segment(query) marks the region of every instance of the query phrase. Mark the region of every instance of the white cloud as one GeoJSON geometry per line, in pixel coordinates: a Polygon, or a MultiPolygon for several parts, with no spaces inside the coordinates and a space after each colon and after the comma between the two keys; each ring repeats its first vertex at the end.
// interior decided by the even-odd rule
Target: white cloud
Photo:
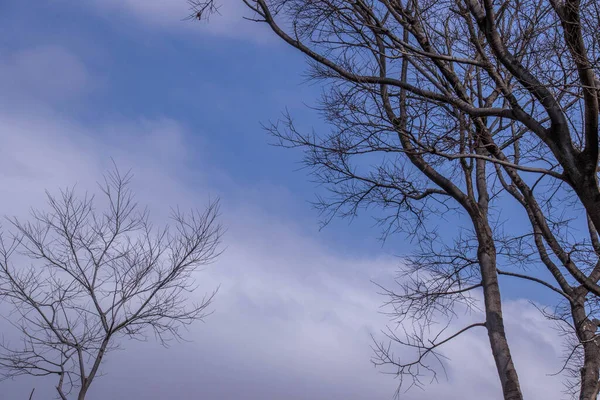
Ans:
{"type": "MultiPolygon", "coordinates": [[[[228,249],[220,261],[199,275],[203,289],[209,290],[221,283],[222,288],[215,305],[216,313],[205,323],[193,328],[189,336],[195,343],[178,345],[165,353],[152,344],[126,345],[128,351],[111,354],[106,365],[107,375],[98,380],[90,395],[92,399],[106,398],[119,388],[136,398],[160,398],[157,393],[168,391],[144,384],[147,374],[158,380],[154,366],[159,363],[166,369],[185,368],[187,379],[169,375],[163,381],[171,396],[182,399],[201,389],[214,393],[209,399],[221,398],[238,386],[237,398],[249,390],[242,376],[228,376],[228,390],[218,387],[206,388],[209,382],[193,376],[229,375],[232,367],[237,374],[253,376],[262,386],[253,388],[253,398],[275,399],[281,389],[268,384],[272,378],[295,390],[294,383],[300,380],[315,389],[297,393],[289,398],[330,398],[335,392],[345,398],[392,396],[396,382],[387,376],[381,375],[370,366],[369,335],[384,326],[385,319],[376,312],[381,302],[369,280],[389,281],[398,263],[391,259],[352,259],[328,249],[315,238],[302,234],[296,223],[271,214],[259,204],[244,205],[244,198],[224,198],[224,219],[229,228],[226,238],[228,249]],[[139,371],[123,380],[118,372],[139,371]],[[173,378],[177,386],[168,384],[173,378]]],[[[45,187],[51,189],[77,182],[83,185],[95,181],[111,156],[135,171],[138,198],[143,202],[150,201],[154,210],[166,209],[168,204],[202,205],[211,187],[190,187],[182,178],[186,155],[185,129],[174,121],[165,119],[122,122],[90,128],[48,116],[24,120],[0,114],[0,140],[18,151],[2,151],[0,168],[5,171],[0,188],[0,208],[7,213],[22,214],[28,204],[39,203],[45,187]]],[[[532,307],[522,302],[507,302],[506,320],[523,386],[533,399],[559,399],[560,381],[545,375],[556,371],[559,342],[532,307]]],[[[451,359],[448,382],[433,385],[423,392],[416,390],[409,392],[410,399],[419,399],[441,396],[447,399],[463,398],[467,393],[486,398],[498,396],[499,388],[484,331],[470,333],[443,349],[451,359]]]]}
{"type": "Polygon", "coordinates": [[[42,100],[47,102],[71,99],[81,94],[89,86],[89,76],[85,67],[77,57],[61,46],[41,46],[15,52],[4,56],[0,61],[0,88],[4,94],[4,102],[14,101],[25,95],[30,99],[42,100]]]}
{"type": "MultiPolygon", "coordinates": [[[[391,377],[380,374],[370,365],[369,333],[376,333],[385,323],[385,318],[377,312],[382,300],[368,281],[389,282],[399,260],[384,257],[359,259],[341,254],[303,231],[301,224],[266,208],[256,196],[246,197],[243,192],[262,190],[249,183],[240,183],[231,178],[236,190],[208,186],[202,162],[189,163],[187,133],[184,125],[167,118],[142,118],[126,121],[106,121],[100,125],[87,126],[66,117],[61,117],[47,109],[33,113],[0,111],[0,210],[6,214],[24,215],[30,205],[41,206],[45,187],[51,190],[78,182],[81,189],[92,188],[112,156],[122,168],[132,168],[136,176],[135,189],[140,202],[149,203],[154,214],[161,218],[169,205],[202,206],[211,192],[223,196],[223,219],[229,230],[226,236],[227,251],[217,263],[198,275],[203,290],[209,291],[221,283],[221,290],[215,304],[216,312],[207,321],[192,328],[188,336],[194,342],[177,344],[167,351],[151,343],[126,343],[125,351],[109,354],[104,370],[107,374],[98,379],[90,394],[90,399],[129,398],[281,399],[392,398],[396,383],[391,377]]],[[[547,376],[559,367],[560,341],[533,307],[524,301],[508,301],[505,306],[508,335],[524,389],[530,399],[559,399],[561,387],[560,378],[547,376]]],[[[446,399],[479,398],[499,398],[500,391],[485,332],[481,330],[467,333],[443,349],[451,361],[448,365],[449,380],[407,393],[406,398],[416,400],[438,397],[446,399]]],[[[53,383],[23,379],[15,383],[4,383],[3,391],[11,398],[26,398],[32,386],[38,387],[38,398],[45,398],[53,383]]],[[[20,70],[29,71],[37,57],[28,57],[20,70]]],[[[44,82],[39,82],[27,89],[34,93],[43,88],[44,82]]],[[[269,190],[271,203],[277,203],[276,190],[269,190]]],[[[481,315],[474,314],[467,319],[477,320],[481,315]]]]}

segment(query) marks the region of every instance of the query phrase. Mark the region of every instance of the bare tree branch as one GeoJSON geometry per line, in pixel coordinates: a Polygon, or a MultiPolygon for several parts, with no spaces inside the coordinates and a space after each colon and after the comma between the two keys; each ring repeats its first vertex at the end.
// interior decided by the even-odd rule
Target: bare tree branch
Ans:
{"type": "Polygon", "coordinates": [[[147,210],[138,208],[130,188],[131,173],[123,174],[115,167],[99,186],[107,205],[104,210],[96,209],[94,196],[78,196],[74,189],[62,190],[59,196],[48,195],[49,211],[32,210],[30,222],[14,218],[9,219],[13,232],[9,239],[0,235],[0,293],[13,308],[10,322],[21,332],[22,340],[20,347],[3,342],[0,357],[0,367],[5,377],[58,375],[57,393],[63,400],[75,389],[78,399],[83,399],[99,371],[106,353],[114,349],[122,338],[145,338],[151,331],[163,345],[169,340],[181,338],[181,328],[204,318],[216,292],[198,301],[192,300],[196,291],[195,274],[199,267],[212,263],[221,253],[219,247],[223,230],[217,221],[219,214],[218,201],[212,201],[205,210],[185,213],[177,209],[173,210],[171,218],[172,225],[157,229],[151,224],[147,210]]]}

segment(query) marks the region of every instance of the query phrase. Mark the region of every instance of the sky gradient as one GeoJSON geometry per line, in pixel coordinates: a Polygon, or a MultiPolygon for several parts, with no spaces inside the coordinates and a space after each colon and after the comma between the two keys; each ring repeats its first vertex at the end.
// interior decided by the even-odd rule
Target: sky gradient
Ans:
{"type": "MultiPolygon", "coordinates": [[[[392,399],[398,381],[371,366],[371,334],[377,336],[388,322],[380,307],[383,301],[373,282],[389,285],[412,244],[394,236],[382,245],[368,215],[352,222],[337,220],[319,232],[318,215],[309,203],[318,189],[304,170],[299,170],[300,153],[273,147],[260,124],[276,119],[287,108],[305,129],[327,129],[306,105],[314,104],[320,92],[318,85],[304,83],[304,58],[275,40],[264,27],[242,19],[244,9],[241,1],[225,0],[219,14],[207,24],[183,20],[188,13],[186,0],[56,0],[31,7],[20,0],[0,0],[0,93],[0,211],[7,215],[26,216],[29,208],[43,206],[44,192],[77,184],[78,190],[92,189],[114,159],[121,169],[133,169],[136,198],[148,206],[157,222],[166,219],[170,206],[203,207],[210,197],[221,197],[226,251],[216,263],[198,274],[199,296],[221,285],[210,318],[193,326],[185,336],[189,341],[162,348],[155,341],[123,343],[124,350],[108,354],[102,375],[92,384],[89,399],[265,399],[392,399]]],[[[560,370],[561,341],[537,312],[515,289],[507,293],[506,323],[526,399],[559,399],[562,386],[560,379],[549,375],[560,370]]],[[[499,398],[501,393],[484,332],[473,331],[448,345],[443,352],[451,359],[438,383],[402,394],[401,398],[411,400],[429,399],[499,398]]],[[[0,383],[0,399],[25,399],[34,386],[37,400],[54,397],[53,380],[23,378],[0,383]]],[[[0,330],[9,332],[5,321],[0,320],[0,330]]],[[[477,313],[464,318],[477,320],[477,313]]]]}

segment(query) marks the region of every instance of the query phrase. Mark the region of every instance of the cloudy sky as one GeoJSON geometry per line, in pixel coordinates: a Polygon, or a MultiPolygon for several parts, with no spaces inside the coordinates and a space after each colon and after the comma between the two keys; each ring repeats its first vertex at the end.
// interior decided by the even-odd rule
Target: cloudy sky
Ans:
{"type": "MultiPolygon", "coordinates": [[[[0,0],[0,209],[3,214],[24,216],[30,206],[42,206],[44,191],[67,186],[92,187],[114,158],[120,167],[133,170],[138,201],[148,204],[156,219],[164,218],[170,206],[203,207],[211,196],[222,198],[222,221],[227,227],[225,255],[198,277],[201,285],[198,296],[221,285],[212,316],[191,328],[185,337],[190,340],[164,349],[153,342],[124,344],[124,351],[111,353],[89,394],[89,399],[346,399],[392,399],[398,382],[371,365],[370,334],[378,335],[388,321],[379,308],[383,301],[371,281],[389,285],[411,245],[395,236],[382,245],[368,216],[352,222],[338,221],[319,232],[317,214],[308,204],[317,189],[299,167],[300,154],[272,147],[260,124],[277,118],[286,107],[306,127],[324,128],[306,105],[314,103],[320,88],[303,83],[303,58],[276,41],[265,28],[242,19],[245,12],[240,0],[224,0],[221,14],[206,24],[183,21],[188,12],[186,0],[55,0],[36,4],[15,0],[0,0]]],[[[562,388],[560,378],[548,375],[560,369],[561,342],[533,307],[513,290],[507,295],[506,322],[527,399],[558,399],[562,388]]],[[[501,393],[484,331],[473,331],[443,349],[448,358],[447,377],[425,388],[403,392],[401,399],[499,398],[501,393]]],[[[37,399],[53,398],[53,381],[23,378],[0,383],[0,399],[25,399],[35,386],[37,399]]]]}

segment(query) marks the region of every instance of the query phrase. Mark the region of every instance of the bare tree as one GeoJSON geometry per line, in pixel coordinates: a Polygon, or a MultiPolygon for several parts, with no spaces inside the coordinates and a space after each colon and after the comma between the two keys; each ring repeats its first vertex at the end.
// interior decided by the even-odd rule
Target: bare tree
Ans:
{"type": "Polygon", "coordinates": [[[172,227],[156,228],[151,224],[147,210],[138,208],[130,188],[131,174],[122,175],[116,169],[106,175],[100,187],[106,207],[100,211],[93,196],[78,196],[74,189],[65,190],[58,196],[48,195],[49,211],[31,211],[31,221],[24,222],[16,218],[8,219],[14,230],[11,238],[0,236],[0,291],[2,298],[12,306],[8,319],[18,330],[21,336],[18,347],[3,342],[0,357],[0,367],[5,378],[23,375],[43,376],[56,375],[58,396],[64,400],[74,390],[79,400],[84,399],[93,381],[98,375],[106,353],[118,347],[123,338],[143,339],[152,332],[162,344],[181,337],[181,328],[205,317],[215,292],[195,302],[194,271],[211,262],[220,254],[219,245],[223,229],[217,222],[218,202],[211,202],[205,210],[186,213],[176,210],[172,211],[172,227]]]}
{"type": "MultiPolygon", "coordinates": [[[[402,232],[418,241],[420,249],[410,258],[396,288],[384,290],[401,328],[388,331],[389,341],[414,350],[414,360],[394,357],[391,344],[377,343],[375,361],[419,386],[424,376],[435,377],[442,361],[442,346],[467,331],[486,332],[505,399],[523,399],[521,385],[505,331],[500,277],[523,280],[555,294],[555,310],[542,310],[566,332],[570,346],[564,358],[568,390],[583,400],[597,399],[600,388],[600,346],[596,333],[600,286],[600,192],[598,184],[598,127],[600,92],[600,2],[592,0],[241,0],[253,14],[248,19],[267,24],[281,40],[305,54],[309,62],[309,77],[323,82],[324,94],[319,108],[332,130],[325,133],[302,133],[288,116],[268,127],[281,146],[305,149],[305,164],[330,191],[317,202],[327,221],[334,216],[353,216],[362,209],[372,208],[386,234],[402,232]],[[482,307],[485,318],[453,332],[445,332],[449,322],[457,319],[456,307],[482,307]],[[442,231],[440,221],[448,221],[442,231]]],[[[212,1],[191,1],[201,18],[212,1]]]]}

